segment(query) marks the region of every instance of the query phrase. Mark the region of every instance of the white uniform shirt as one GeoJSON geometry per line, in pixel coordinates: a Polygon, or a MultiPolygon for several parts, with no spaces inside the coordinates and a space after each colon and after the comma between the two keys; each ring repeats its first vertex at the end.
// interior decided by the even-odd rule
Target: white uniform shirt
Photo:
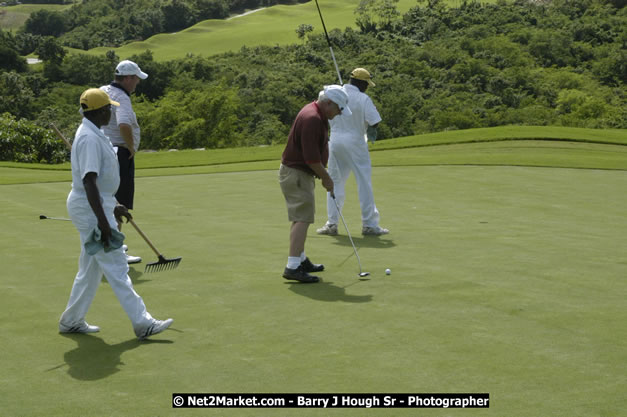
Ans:
{"type": "Polygon", "coordinates": [[[72,190],[68,199],[68,203],[75,207],[89,208],[88,213],[92,211],[87,200],[83,180],[87,173],[92,172],[97,174],[96,184],[100,193],[101,199],[105,212],[112,211],[116,203],[115,194],[118,189],[120,181],[119,172],[119,166],[116,154],[110,141],[89,119],[83,118],[82,123],[77,130],[72,147],[71,154],[72,190]]]}
{"type": "Polygon", "coordinates": [[[366,94],[361,92],[356,86],[346,83],[343,87],[349,98],[348,105],[352,112],[352,116],[339,115],[330,120],[331,134],[331,142],[335,138],[346,138],[350,137],[352,139],[363,140],[367,130],[368,126],[372,126],[380,122],[382,119],[370,97],[366,94]]]}
{"type": "Polygon", "coordinates": [[[111,85],[101,86],[101,90],[105,91],[113,101],[120,103],[118,107],[113,106],[111,118],[109,124],[102,127],[105,134],[110,139],[113,146],[127,146],[120,132],[119,127],[120,124],[126,124],[132,127],[134,151],[137,152],[140,144],[140,129],[135,112],[133,110],[130,97],[123,89],[111,85]]]}

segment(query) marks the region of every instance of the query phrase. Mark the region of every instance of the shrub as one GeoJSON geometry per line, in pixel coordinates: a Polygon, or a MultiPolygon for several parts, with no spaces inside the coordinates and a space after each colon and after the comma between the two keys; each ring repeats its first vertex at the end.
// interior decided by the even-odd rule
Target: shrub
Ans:
{"type": "Polygon", "coordinates": [[[66,161],[68,153],[62,142],[56,139],[52,131],[42,128],[25,119],[17,120],[12,114],[5,113],[0,116],[0,155],[2,160],[18,162],[52,163],[60,163],[66,161]]]}

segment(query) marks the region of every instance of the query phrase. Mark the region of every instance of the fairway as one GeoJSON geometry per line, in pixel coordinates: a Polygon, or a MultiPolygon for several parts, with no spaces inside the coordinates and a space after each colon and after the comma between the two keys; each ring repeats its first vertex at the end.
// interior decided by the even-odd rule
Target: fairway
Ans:
{"type": "MultiPolygon", "coordinates": [[[[323,30],[315,3],[311,1],[305,3],[294,5],[277,5],[259,10],[254,13],[224,20],[212,19],[203,21],[191,27],[176,33],[158,34],[144,41],[132,42],[118,48],[102,47],[91,49],[86,53],[101,55],[112,49],[119,57],[127,57],[150,50],[156,62],[183,58],[190,54],[208,56],[237,51],[244,46],[251,48],[259,46],[289,45],[299,41],[296,30],[300,24],[313,25],[315,34],[322,34],[323,30]]],[[[356,0],[346,0],[338,1],[320,0],[319,3],[328,32],[334,29],[356,28],[356,16],[354,12],[360,2],[356,0]]],[[[397,11],[404,13],[417,5],[416,0],[400,0],[396,5],[397,11]]],[[[461,4],[460,0],[446,0],[447,4],[457,6],[461,4]]],[[[85,53],[85,51],[69,48],[72,52],[85,53]]],[[[490,0],[481,3],[495,2],[490,0]]]]}
{"type": "MultiPolygon", "coordinates": [[[[386,166],[373,169],[375,197],[385,226],[392,234],[379,238],[362,238],[354,179],[349,179],[344,214],[370,280],[359,280],[356,260],[343,227],[338,238],[318,236],[310,229],[306,254],[327,267],[321,284],[307,285],[286,282],[280,276],[286,260],[288,224],[275,170],[138,178],[135,220],[167,257],[183,256],[178,270],[143,275],[143,265],[157,258],[128,225],[123,229],[130,247],[145,260],[130,271],[135,287],[155,317],[176,319],[172,328],[147,342],[136,342],[128,320],[108,285],[103,282],[86,319],[103,329],[95,335],[59,336],[56,323],[67,301],[78,259],[78,236],[71,223],[38,219],[39,214],[64,217],[69,182],[0,185],[3,268],[0,301],[6,316],[1,325],[3,335],[2,415],[56,416],[279,415],[586,416],[619,416],[625,412],[627,336],[625,304],[627,265],[627,228],[625,221],[627,171],[491,166],[386,166]],[[342,410],[300,409],[172,410],[172,392],[382,392],[490,392],[490,410],[342,410]]],[[[317,184],[317,227],[324,222],[324,194],[317,184]]]]}

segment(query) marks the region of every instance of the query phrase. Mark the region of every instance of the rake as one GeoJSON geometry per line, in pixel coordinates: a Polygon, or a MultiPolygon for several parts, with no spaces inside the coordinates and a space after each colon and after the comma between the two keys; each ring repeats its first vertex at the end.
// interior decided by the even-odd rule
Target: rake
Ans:
{"type": "Polygon", "coordinates": [[[128,220],[131,224],[150,247],[155,253],[158,257],[158,261],[152,263],[146,264],[145,273],[153,272],[157,272],[165,270],[173,269],[177,268],[182,259],[181,257],[174,258],[170,259],[165,258],[152,243],[144,233],[140,229],[135,222],[131,219],[128,220]]]}

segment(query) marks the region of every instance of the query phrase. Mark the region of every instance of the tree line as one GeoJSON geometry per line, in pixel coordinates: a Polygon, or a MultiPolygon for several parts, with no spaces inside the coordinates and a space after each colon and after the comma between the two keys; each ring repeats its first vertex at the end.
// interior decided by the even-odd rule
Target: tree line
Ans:
{"type": "MultiPolygon", "coordinates": [[[[332,30],[329,34],[344,79],[354,67],[367,67],[378,85],[368,91],[384,119],[379,126],[380,139],[447,130],[506,125],[553,125],[594,128],[627,128],[627,31],[626,9],[598,0],[557,0],[550,3],[502,2],[492,5],[467,2],[452,8],[437,0],[416,6],[404,14],[393,13],[394,0],[364,0],[356,12],[357,29],[332,30]]],[[[142,149],[195,148],[214,148],[284,143],[294,117],[304,104],[314,99],[322,85],[338,82],[325,38],[304,30],[295,22],[295,44],[285,46],[242,47],[240,51],[211,57],[193,56],[166,62],[155,62],[150,51],[132,57],[150,77],[138,85],[134,104],[142,130],[142,149]]],[[[83,89],[109,83],[118,58],[112,51],[100,57],[66,53],[55,38],[47,38],[38,48],[45,65],[42,72],[32,71],[22,63],[14,35],[0,32],[0,65],[0,94],[4,99],[0,104],[0,126],[0,136],[17,120],[26,119],[34,126],[46,127],[53,121],[70,136],[80,121],[76,101],[83,89]]]]}

